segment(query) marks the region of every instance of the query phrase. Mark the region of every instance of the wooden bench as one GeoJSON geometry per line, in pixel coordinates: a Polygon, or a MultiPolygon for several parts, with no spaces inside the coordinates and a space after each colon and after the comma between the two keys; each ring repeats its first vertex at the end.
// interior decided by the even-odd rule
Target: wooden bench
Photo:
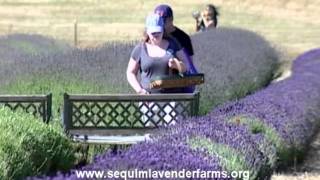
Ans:
{"type": "Polygon", "coordinates": [[[66,133],[76,142],[102,144],[113,144],[117,145],[133,144],[148,139],[148,135],[156,128],[162,126],[167,126],[176,123],[176,121],[182,120],[189,116],[193,116],[198,115],[199,109],[199,92],[190,94],[162,94],[140,95],[127,94],[109,95],[88,95],[64,94],[64,101],[63,122],[66,133]]]}
{"type": "Polygon", "coordinates": [[[52,113],[51,107],[52,109],[52,94],[47,94],[49,95],[0,95],[0,105],[2,105],[9,108],[14,111],[21,110],[25,112],[33,114],[35,117],[39,117],[42,118],[43,122],[48,123],[50,120],[52,116],[51,111],[52,113]]]}

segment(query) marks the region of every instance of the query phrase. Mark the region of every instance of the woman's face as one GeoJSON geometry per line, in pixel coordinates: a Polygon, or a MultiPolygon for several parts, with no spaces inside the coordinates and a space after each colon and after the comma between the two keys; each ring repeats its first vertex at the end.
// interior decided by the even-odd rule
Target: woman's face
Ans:
{"type": "Polygon", "coordinates": [[[155,44],[159,44],[162,40],[163,34],[163,32],[156,32],[152,33],[148,33],[148,35],[150,39],[151,42],[155,44]]]}
{"type": "Polygon", "coordinates": [[[214,14],[214,12],[207,9],[204,11],[203,11],[201,15],[202,15],[202,18],[205,25],[207,27],[214,23],[214,18],[213,20],[214,14]]]}

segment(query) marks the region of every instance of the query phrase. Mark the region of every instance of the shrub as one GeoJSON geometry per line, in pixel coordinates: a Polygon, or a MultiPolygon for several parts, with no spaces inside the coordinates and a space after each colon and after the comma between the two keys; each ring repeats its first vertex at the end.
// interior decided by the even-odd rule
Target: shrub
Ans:
{"type": "Polygon", "coordinates": [[[192,38],[195,53],[194,58],[194,62],[198,66],[200,71],[205,73],[205,84],[199,87],[201,94],[201,110],[203,114],[209,111],[212,107],[233,99],[238,99],[259,89],[269,84],[272,79],[274,74],[278,67],[279,63],[279,53],[262,37],[255,33],[243,29],[231,28],[218,28],[213,30],[193,35],[192,38]]]}
{"type": "Polygon", "coordinates": [[[15,34],[10,34],[12,35],[4,36],[0,37],[0,59],[3,60],[17,60],[22,58],[25,56],[44,54],[51,54],[67,52],[67,51],[71,50],[71,47],[67,44],[61,41],[58,41],[41,35],[15,34]]]}
{"type": "Polygon", "coordinates": [[[75,159],[73,153],[73,148],[69,140],[56,128],[50,126],[45,124],[38,119],[36,119],[31,115],[24,113],[14,113],[10,110],[2,107],[0,109],[0,129],[3,129],[0,132],[0,179],[21,179],[27,176],[42,174],[59,170],[65,171],[71,168],[74,164],[75,159]]]}
{"type": "Polygon", "coordinates": [[[231,102],[217,108],[209,114],[212,116],[224,116],[226,120],[231,117],[242,115],[250,116],[257,121],[261,121],[265,127],[274,131],[280,139],[281,144],[276,145],[278,158],[277,165],[279,168],[283,168],[292,163],[295,159],[300,160],[303,158],[304,152],[311,138],[319,126],[320,103],[320,84],[319,80],[320,76],[319,72],[320,62],[320,49],[310,51],[298,57],[294,64],[293,69],[296,70],[290,78],[272,85],[265,89],[236,102],[231,102]]]}
{"type": "MultiPolygon", "coordinates": [[[[201,114],[207,113],[211,108],[228,100],[240,98],[268,84],[272,78],[277,66],[279,60],[278,53],[271,47],[267,41],[255,33],[239,29],[220,28],[215,31],[210,31],[193,35],[192,38],[195,53],[194,62],[198,67],[199,71],[205,73],[205,84],[198,87],[201,92],[201,114]]],[[[125,73],[129,59],[130,54],[134,46],[138,42],[128,42],[126,43],[107,43],[100,47],[84,49],[76,49],[70,50],[65,53],[44,54],[40,54],[33,56],[24,56],[0,67],[0,76],[9,77],[0,80],[0,83],[6,85],[0,88],[0,92],[4,93],[11,92],[18,92],[23,81],[29,81],[33,84],[36,84],[35,88],[23,88],[23,93],[44,93],[40,91],[44,89],[53,90],[61,83],[64,88],[53,94],[62,94],[66,91],[73,88],[67,88],[77,81],[85,82],[83,84],[93,84],[90,93],[124,93],[133,92],[127,81],[125,73]],[[45,82],[52,81],[56,83],[48,87],[47,83],[40,83],[39,76],[45,82]]],[[[61,102],[61,100],[53,100],[56,102],[61,102]]],[[[79,87],[79,90],[86,89],[79,87]]],[[[63,98],[52,96],[54,98],[63,98]]]]}

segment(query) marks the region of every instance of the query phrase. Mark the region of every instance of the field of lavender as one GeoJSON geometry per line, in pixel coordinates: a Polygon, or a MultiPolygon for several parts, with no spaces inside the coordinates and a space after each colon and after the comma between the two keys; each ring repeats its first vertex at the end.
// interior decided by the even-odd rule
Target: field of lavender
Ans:
{"type": "MultiPolygon", "coordinates": [[[[127,150],[115,154],[110,151],[96,157],[94,162],[77,170],[125,170],[134,169],[145,170],[149,169],[156,170],[180,170],[184,169],[193,170],[225,170],[229,172],[233,170],[246,170],[250,172],[250,179],[269,179],[273,170],[284,167],[301,158],[310,140],[319,126],[320,106],[320,76],[319,72],[320,64],[320,49],[315,49],[300,55],[293,63],[293,75],[287,79],[271,85],[264,89],[240,100],[227,103],[216,108],[207,115],[201,117],[188,119],[186,123],[179,123],[175,126],[162,130],[150,140],[133,146],[127,150]]],[[[33,179],[77,179],[75,169],[66,174],[59,173],[54,177],[29,178],[33,179]]],[[[242,179],[249,179],[248,176],[242,179]]]]}
{"type": "MultiPolygon", "coordinates": [[[[0,76],[5,78],[0,79],[1,86],[0,91],[1,94],[8,94],[53,93],[53,104],[56,111],[61,106],[64,92],[73,93],[133,93],[127,82],[125,72],[130,54],[136,42],[118,43],[108,43],[103,46],[90,49],[74,49],[65,45],[61,48],[58,42],[35,36],[11,35],[0,40],[0,46],[2,46],[0,60],[0,76]],[[44,47],[51,50],[48,52],[43,52],[44,47]],[[18,46],[10,45],[19,42],[22,44],[18,46]]],[[[192,40],[194,44],[195,54],[194,60],[200,72],[205,73],[205,85],[198,87],[201,94],[201,113],[206,114],[211,108],[228,100],[242,97],[268,84],[272,79],[279,64],[279,53],[265,40],[260,36],[246,30],[226,28],[221,28],[216,31],[201,33],[192,36],[192,40]]]]}
{"type": "MultiPolygon", "coordinates": [[[[0,77],[0,94],[42,94],[53,93],[54,122],[59,122],[60,118],[59,109],[62,104],[62,97],[63,92],[76,93],[132,93],[125,78],[125,72],[130,53],[136,42],[118,43],[108,43],[101,47],[82,49],[73,48],[61,42],[41,36],[17,34],[0,38],[1,53],[0,60],[0,77]]],[[[206,83],[197,89],[201,92],[201,111],[203,115],[212,110],[212,108],[229,100],[238,99],[242,97],[266,86],[272,79],[279,64],[279,53],[262,37],[252,32],[240,29],[226,28],[221,28],[218,30],[197,34],[192,37],[196,54],[194,58],[196,64],[201,72],[205,73],[206,79],[206,83]]],[[[45,171],[35,171],[33,175],[38,175],[45,171]]],[[[190,144],[195,143],[196,138],[190,140],[190,144]]],[[[167,141],[173,146],[174,141],[167,141]]],[[[231,163],[229,167],[235,167],[231,163]]],[[[224,145],[223,149],[228,149],[224,145]]],[[[196,148],[197,144],[193,146],[196,148]]]]}
{"type": "MultiPolygon", "coordinates": [[[[131,147],[116,154],[103,148],[97,150],[104,152],[82,167],[73,165],[81,160],[78,153],[70,153],[81,146],[73,146],[62,130],[60,121],[63,93],[133,93],[125,78],[125,71],[130,52],[136,42],[126,40],[138,39],[143,28],[142,23],[146,13],[163,0],[146,1],[142,0],[105,1],[95,0],[5,0],[0,2],[0,34],[9,36],[0,36],[0,94],[42,94],[53,93],[53,122],[46,126],[30,116],[0,108],[0,175],[0,179],[23,179],[27,176],[38,176],[29,179],[78,179],[75,174],[75,170],[122,170],[137,169],[166,170],[205,170],[248,171],[250,175],[244,173],[241,179],[269,179],[273,171],[281,173],[283,168],[294,166],[303,158],[310,142],[317,131],[319,138],[320,96],[320,49],[311,50],[295,58],[299,53],[319,46],[319,17],[320,0],[271,0],[267,1],[247,0],[204,0],[200,1],[186,0],[170,0],[166,1],[174,8],[175,23],[192,35],[195,51],[195,63],[201,72],[205,73],[206,84],[197,87],[201,94],[201,117],[186,119],[186,123],[160,130],[151,140],[131,147]],[[194,34],[194,21],[191,17],[192,12],[200,10],[205,3],[213,3],[219,7],[219,27],[215,32],[194,34]],[[270,84],[270,80],[274,79],[279,71],[279,60],[288,60],[293,63],[292,76],[286,80],[270,84]],[[271,42],[272,46],[258,35],[244,30],[223,27],[240,27],[261,34],[271,42]],[[79,47],[99,47],[80,49],[69,46],[74,43],[79,47]],[[285,57],[274,49],[275,46],[285,52],[285,57]],[[122,39],[121,43],[102,43],[122,39]],[[58,40],[68,40],[67,44],[58,40]],[[28,34],[38,33],[45,36],[28,34]],[[44,37],[49,36],[55,39],[44,37]]],[[[295,171],[294,176],[279,179],[309,179],[305,177],[297,177],[295,171]]],[[[92,148],[90,153],[95,154],[97,149],[92,148]]],[[[92,155],[83,154],[88,157],[92,155]]]]}

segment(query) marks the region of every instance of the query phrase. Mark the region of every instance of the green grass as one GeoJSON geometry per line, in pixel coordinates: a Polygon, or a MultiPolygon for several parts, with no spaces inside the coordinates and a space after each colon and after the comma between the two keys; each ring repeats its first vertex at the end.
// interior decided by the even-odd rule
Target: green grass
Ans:
{"type": "MultiPolygon", "coordinates": [[[[87,81],[82,81],[76,78],[72,78],[72,76],[62,75],[52,75],[49,74],[45,75],[38,75],[27,77],[23,77],[5,86],[1,86],[0,92],[4,94],[47,94],[52,93],[52,104],[53,114],[55,121],[60,122],[60,114],[62,109],[64,93],[75,94],[103,94],[114,93],[118,92],[117,87],[113,87],[105,85],[99,85],[95,83],[91,83],[87,81]]],[[[119,106],[113,110],[119,113],[120,115],[115,118],[117,122],[125,121],[120,127],[142,127],[139,116],[134,113],[137,112],[142,116],[143,114],[137,109],[132,106],[128,109],[128,119],[125,119],[121,114],[125,109],[123,109],[131,103],[123,104],[122,102],[123,107],[119,106]]],[[[82,114],[87,113],[87,116],[81,116],[80,121],[85,122],[88,116],[93,118],[92,120],[93,122],[98,121],[96,114],[99,112],[99,108],[95,106],[94,108],[90,108],[95,103],[86,103],[89,108],[84,107],[80,108],[80,103],[75,103],[74,105],[79,108],[79,109],[82,114]]],[[[106,121],[109,122],[112,118],[108,112],[111,112],[112,108],[107,106],[103,109],[106,113],[106,121]]],[[[114,121],[109,125],[112,127],[119,127],[119,125],[114,121]]],[[[97,126],[105,127],[105,123],[101,122],[97,126]]],[[[98,103],[99,106],[102,107],[106,104],[103,103],[98,103]]],[[[96,125],[88,123],[86,126],[96,126],[96,125]]],[[[74,125],[77,126],[82,126],[79,122],[74,125]]],[[[110,105],[114,107],[116,103],[110,103],[110,105]]],[[[140,105],[136,102],[135,106],[137,107],[140,105]]]]}
{"type": "Polygon", "coordinates": [[[93,84],[89,82],[81,81],[74,79],[69,76],[59,76],[61,77],[47,75],[36,75],[38,76],[24,77],[5,86],[1,87],[1,93],[8,94],[47,94],[52,93],[53,101],[53,112],[57,112],[62,105],[63,101],[63,96],[65,92],[70,93],[77,93],[81,94],[90,93],[99,93],[113,91],[101,85],[93,84]],[[38,77],[40,76],[43,78],[38,77]]]}
{"type": "Polygon", "coordinates": [[[294,158],[291,157],[295,156],[299,159],[303,156],[303,152],[295,147],[291,148],[286,144],[284,142],[275,129],[265,124],[262,120],[244,115],[238,115],[226,120],[231,123],[236,124],[244,125],[247,126],[252,134],[259,134],[259,133],[263,134],[268,142],[272,142],[270,144],[276,148],[277,157],[275,157],[273,153],[267,150],[264,146],[260,146],[262,147],[261,151],[267,154],[265,155],[268,156],[270,165],[275,167],[275,165],[279,166],[280,169],[287,165],[291,163],[294,158]]]}
{"type": "MultiPolygon", "coordinates": [[[[80,46],[86,46],[99,45],[111,40],[135,40],[140,38],[143,29],[145,16],[158,4],[164,2],[159,0],[154,1],[136,0],[124,0],[120,2],[115,0],[102,1],[94,0],[34,0],[30,1],[22,0],[0,1],[0,22],[2,26],[0,29],[0,34],[15,33],[37,33],[53,37],[64,40],[72,44],[74,39],[73,30],[74,20],[78,20],[78,37],[80,46]]],[[[302,8],[298,11],[290,11],[291,13],[286,13],[287,9],[280,10],[292,1],[288,1],[274,4],[264,2],[258,3],[250,0],[243,3],[236,1],[221,1],[214,2],[219,8],[221,15],[219,19],[219,26],[232,26],[245,28],[260,33],[275,44],[292,54],[297,54],[315,47],[319,46],[320,42],[319,32],[320,34],[320,24],[311,18],[316,15],[316,10],[312,14],[310,3],[300,1],[296,2],[306,9],[302,8]],[[258,10],[254,7],[260,7],[266,4],[266,8],[272,7],[276,13],[272,13],[267,10],[258,10]]],[[[173,7],[175,18],[175,23],[190,34],[194,34],[194,20],[191,16],[192,12],[196,10],[200,10],[204,4],[212,2],[208,0],[198,1],[185,0],[187,1],[170,0],[166,2],[173,7]]]]}
{"type": "MultiPolygon", "coordinates": [[[[245,171],[250,170],[246,164],[246,161],[244,155],[238,152],[238,151],[231,148],[226,145],[221,144],[213,142],[209,139],[208,139],[201,137],[194,137],[189,139],[187,143],[190,145],[192,149],[202,149],[206,150],[209,155],[217,157],[220,159],[221,166],[227,171],[229,172],[234,171],[245,171]]],[[[254,172],[250,171],[250,176],[251,178],[256,176],[258,174],[254,174],[254,172]]]]}
{"type": "Polygon", "coordinates": [[[261,120],[253,118],[243,115],[238,115],[229,119],[229,122],[236,124],[239,124],[248,126],[248,127],[253,134],[256,134],[261,133],[265,135],[267,139],[274,143],[277,148],[281,148],[283,144],[283,142],[281,138],[276,131],[272,128],[264,124],[261,120]]]}

